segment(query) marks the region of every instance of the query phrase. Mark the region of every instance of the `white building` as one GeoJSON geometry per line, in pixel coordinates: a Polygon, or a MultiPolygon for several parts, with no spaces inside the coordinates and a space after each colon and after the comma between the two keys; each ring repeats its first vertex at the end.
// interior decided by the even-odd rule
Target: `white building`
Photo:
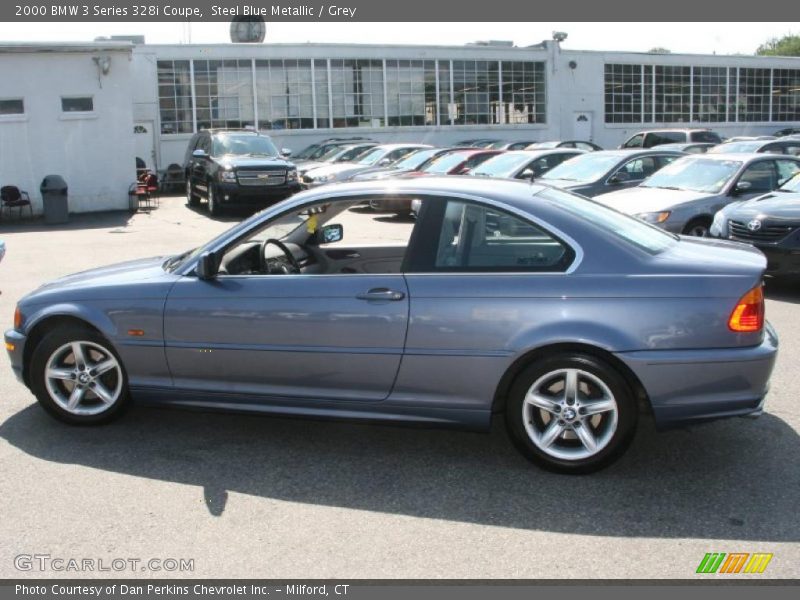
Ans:
{"type": "Polygon", "coordinates": [[[710,127],[723,135],[766,134],[800,122],[800,58],[662,54],[563,50],[555,41],[526,47],[497,43],[456,46],[403,46],[314,44],[127,45],[115,41],[72,46],[0,45],[0,74],[8,85],[0,95],[0,151],[5,158],[0,159],[0,182],[15,181],[37,192],[42,174],[62,173],[70,184],[71,210],[99,210],[124,207],[137,156],[161,171],[171,164],[182,165],[187,143],[193,132],[203,127],[256,127],[271,134],[279,146],[297,150],[324,137],[367,137],[380,141],[419,141],[446,146],[471,137],[522,140],[584,139],[613,148],[635,131],[660,127],[710,127]],[[59,97],[91,95],[95,106],[83,118],[60,110],[59,97]],[[24,114],[3,114],[3,99],[25,98],[24,114]],[[111,70],[100,75],[94,57],[109,55],[111,70]]]}
{"type": "Polygon", "coordinates": [[[14,185],[29,192],[35,213],[43,208],[39,187],[45,175],[58,173],[68,182],[70,211],[77,212],[128,208],[127,187],[134,177],[133,112],[132,46],[127,44],[105,42],[84,44],[0,44],[0,79],[3,83],[0,93],[0,185],[14,185]]]}

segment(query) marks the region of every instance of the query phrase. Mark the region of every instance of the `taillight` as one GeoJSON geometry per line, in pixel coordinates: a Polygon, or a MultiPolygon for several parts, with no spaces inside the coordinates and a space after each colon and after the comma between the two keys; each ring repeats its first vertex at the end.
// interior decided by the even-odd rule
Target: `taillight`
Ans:
{"type": "Polygon", "coordinates": [[[14,313],[14,329],[21,330],[23,322],[23,317],[19,307],[17,306],[14,313]]]}
{"type": "Polygon", "coordinates": [[[764,324],[764,298],[762,286],[758,285],[749,291],[741,298],[731,314],[728,324],[730,330],[737,332],[756,332],[761,330],[764,324]]]}

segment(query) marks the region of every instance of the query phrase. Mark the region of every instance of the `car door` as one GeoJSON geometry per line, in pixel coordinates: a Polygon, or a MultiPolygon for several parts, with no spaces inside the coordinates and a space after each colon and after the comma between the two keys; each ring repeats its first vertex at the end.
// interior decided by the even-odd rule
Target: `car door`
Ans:
{"type": "Polygon", "coordinates": [[[207,188],[208,172],[210,161],[211,149],[211,137],[206,134],[200,134],[198,138],[195,150],[203,150],[207,155],[203,157],[197,157],[192,154],[190,158],[190,173],[194,186],[205,195],[207,195],[207,188]]]}
{"type": "MultiPolygon", "coordinates": [[[[302,399],[329,401],[380,401],[389,395],[401,361],[408,319],[409,300],[405,280],[399,269],[377,268],[378,259],[371,261],[373,272],[358,271],[348,259],[349,246],[339,244],[314,251],[343,251],[343,255],[332,253],[325,273],[278,275],[250,274],[220,275],[208,281],[189,274],[176,283],[167,300],[164,317],[166,355],[176,388],[216,393],[225,402],[242,402],[237,394],[249,396],[254,403],[260,396],[298,401],[302,399]]],[[[397,240],[398,234],[385,230],[394,225],[407,225],[401,237],[409,239],[415,223],[397,221],[385,226],[382,235],[397,240]]],[[[355,223],[368,219],[378,221],[380,213],[353,213],[346,218],[355,223]]],[[[387,255],[376,250],[372,256],[388,261],[387,255]]],[[[364,242],[354,233],[351,237],[355,246],[364,242]]],[[[344,229],[355,229],[346,221],[344,229]]]]}

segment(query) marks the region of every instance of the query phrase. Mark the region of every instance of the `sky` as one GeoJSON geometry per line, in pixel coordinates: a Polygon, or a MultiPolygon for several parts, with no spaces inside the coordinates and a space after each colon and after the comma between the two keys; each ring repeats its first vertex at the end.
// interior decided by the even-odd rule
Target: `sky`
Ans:
{"type": "MultiPolygon", "coordinates": [[[[726,54],[753,54],[759,45],[770,38],[800,32],[800,23],[538,23],[428,23],[267,23],[267,43],[379,43],[393,44],[458,45],[479,40],[510,40],[520,47],[551,38],[553,31],[565,31],[569,36],[562,46],[569,49],[647,51],[654,47],[664,47],[675,53],[726,54]]],[[[229,41],[228,23],[128,23],[40,23],[18,23],[0,29],[0,41],[89,41],[98,36],[144,34],[148,43],[224,43],[229,41]]]]}

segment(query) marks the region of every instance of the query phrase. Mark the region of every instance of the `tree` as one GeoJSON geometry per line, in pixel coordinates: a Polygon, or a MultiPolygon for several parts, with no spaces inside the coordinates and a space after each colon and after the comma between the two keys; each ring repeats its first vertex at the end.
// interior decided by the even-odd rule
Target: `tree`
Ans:
{"type": "Polygon", "coordinates": [[[663,47],[654,47],[649,50],[648,53],[661,54],[669,54],[672,52],[668,49],[663,47]]]}
{"type": "Polygon", "coordinates": [[[800,56],[800,35],[788,34],[780,38],[773,38],[758,47],[756,51],[756,55],[775,56],[800,56]]]}

